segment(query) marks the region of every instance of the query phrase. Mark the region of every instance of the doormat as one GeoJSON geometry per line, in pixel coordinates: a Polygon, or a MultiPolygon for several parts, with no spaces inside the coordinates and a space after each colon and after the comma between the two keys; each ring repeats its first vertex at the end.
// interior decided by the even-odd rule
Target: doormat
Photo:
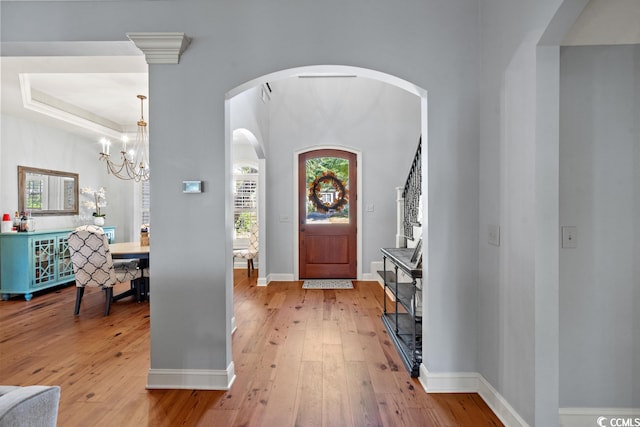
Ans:
{"type": "Polygon", "coordinates": [[[304,289],[353,289],[353,284],[351,280],[333,279],[322,279],[318,280],[305,280],[302,287],[304,289]]]}

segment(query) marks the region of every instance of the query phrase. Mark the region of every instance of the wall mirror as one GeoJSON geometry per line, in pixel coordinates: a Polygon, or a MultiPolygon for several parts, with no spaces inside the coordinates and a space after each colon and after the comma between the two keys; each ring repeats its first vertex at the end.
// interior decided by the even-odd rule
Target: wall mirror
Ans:
{"type": "Polygon", "coordinates": [[[18,166],[18,205],[19,211],[30,211],[33,216],[60,215],[77,215],[79,211],[79,175],[74,173],[18,166]]]}

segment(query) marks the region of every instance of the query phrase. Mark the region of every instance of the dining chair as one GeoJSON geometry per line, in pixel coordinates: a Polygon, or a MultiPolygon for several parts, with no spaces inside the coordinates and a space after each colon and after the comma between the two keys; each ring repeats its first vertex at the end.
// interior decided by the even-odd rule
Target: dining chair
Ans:
{"type": "Polygon", "coordinates": [[[253,223],[251,229],[249,243],[249,247],[245,249],[234,249],[233,254],[233,258],[247,259],[247,273],[250,278],[252,270],[255,270],[253,261],[258,255],[259,236],[258,227],[257,223],[253,223]]]}
{"type": "Polygon", "coordinates": [[[78,315],[82,298],[86,286],[103,288],[105,292],[105,316],[109,314],[113,295],[113,286],[117,283],[129,282],[133,288],[132,281],[141,277],[141,271],[138,267],[138,260],[119,260],[114,262],[111,256],[108,239],[102,228],[92,225],[85,225],[77,228],[69,234],[68,242],[77,288],[74,315],[78,315]]]}

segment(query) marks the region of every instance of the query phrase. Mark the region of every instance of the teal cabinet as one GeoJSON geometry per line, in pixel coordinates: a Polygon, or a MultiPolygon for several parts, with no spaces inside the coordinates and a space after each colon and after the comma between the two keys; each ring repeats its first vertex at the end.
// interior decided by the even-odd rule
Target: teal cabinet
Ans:
{"type": "MultiPolygon", "coordinates": [[[[0,292],[4,301],[14,294],[24,295],[25,300],[30,301],[34,292],[74,281],[73,269],[67,242],[68,234],[74,229],[63,229],[59,230],[48,230],[20,233],[0,233],[0,292]]],[[[115,227],[103,227],[111,243],[115,240],[115,227]]]]}

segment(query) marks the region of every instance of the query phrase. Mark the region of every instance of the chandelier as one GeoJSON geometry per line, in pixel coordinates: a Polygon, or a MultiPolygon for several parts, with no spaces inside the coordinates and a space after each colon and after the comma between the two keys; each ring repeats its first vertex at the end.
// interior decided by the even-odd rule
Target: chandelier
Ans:
{"type": "Polygon", "coordinates": [[[136,139],[133,147],[128,150],[127,146],[128,140],[126,134],[122,138],[122,148],[120,152],[119,164],[110,158],[110,150],[111,142],[103,137],[101,141],[102,149],[99,159],[105,161],[108,174],[111,174],[120,179],[127,180],[133,180],[137,182],[149,180],[148,142],[147,123],[144,119],[143,102],[147,97],[143,95],[137,95],[141,105],[141,117],[137,124],[137,130],[136,139]]]}

